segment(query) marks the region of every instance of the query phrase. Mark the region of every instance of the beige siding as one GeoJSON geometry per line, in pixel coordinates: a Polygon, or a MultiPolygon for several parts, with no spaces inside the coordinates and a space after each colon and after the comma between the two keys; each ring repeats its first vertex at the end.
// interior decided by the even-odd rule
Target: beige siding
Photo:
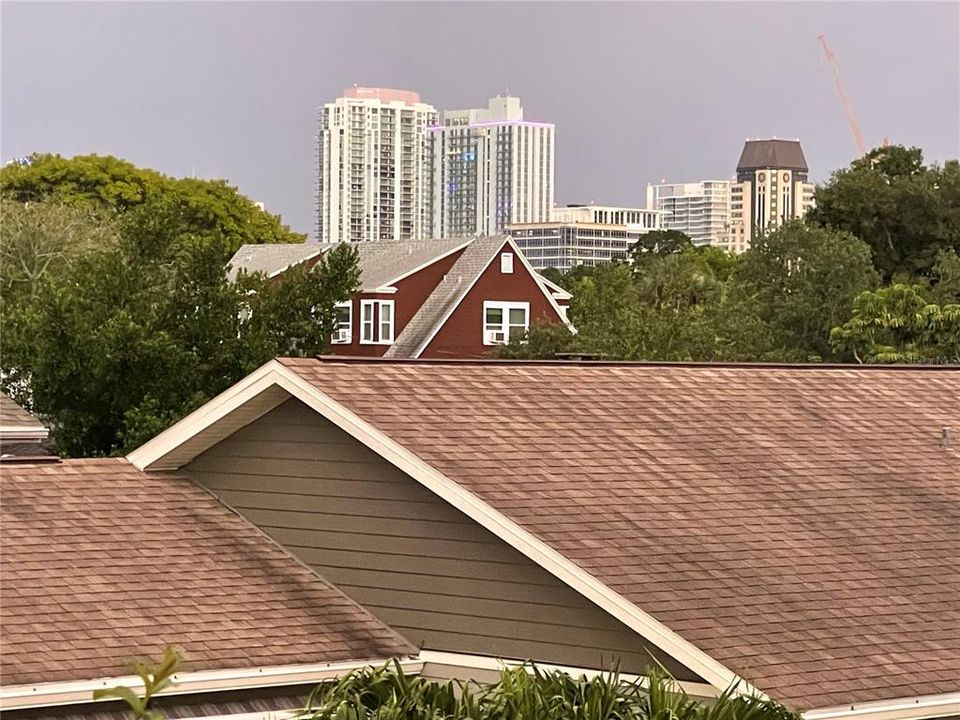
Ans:
{"type": "MultiPolygon", "coordinates": [[[[186,472],[414,643],[429,649],[523,659],[594,668],[618,659],[624,672],[642,672],[652,661],[640,637],[512,548],[298,401],[290,400],[202,454],[186,467],[186,472]]],[[[650,650],[679,680],[700,680],[691,672],[657,650],[650,650]]]]}

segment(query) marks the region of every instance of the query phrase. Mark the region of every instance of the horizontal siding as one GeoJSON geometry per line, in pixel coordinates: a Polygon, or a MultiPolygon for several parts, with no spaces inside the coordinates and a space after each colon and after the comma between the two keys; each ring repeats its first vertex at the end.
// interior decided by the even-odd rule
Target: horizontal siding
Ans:
{"type": "Polygon", "coordinates": [[[290,400],[196,458],[185,470],[300,558],[417,645],[434,650],[537,660],[556,664],[595,667],[619,661],[624,672],[641,672],[651,664],[650,651],[680,680],[699,680],[694,674],[657,650],[645,647],[640,637],[511,547],[298,401],[290,400]]]}

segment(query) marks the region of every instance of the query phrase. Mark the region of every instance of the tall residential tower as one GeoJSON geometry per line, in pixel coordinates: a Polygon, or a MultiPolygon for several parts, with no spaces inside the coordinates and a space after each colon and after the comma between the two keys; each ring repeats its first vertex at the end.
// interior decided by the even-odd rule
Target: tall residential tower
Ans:
{"type": "Polygon", "coordinates": [[[647,207],[663,212],[662,221],[663,229],[680,231],[688,235],[696,245],[723,243],[728,231],[730,219],[730,182],[721,180],[706,180],[701,182],[653,185],[647,185],[647,207]]]}
{"type": "Polygon", "coordinates": [[[432,147],[433,203],[433,234],[439,238],[500,233],[510,224],[549,221],[554,199],[554,176],[555,128],[553,124],[525,121],[519,98],[498,96],[489,100],[487,108],[447,111],[443,113],[442,123],[429,129],[432,147]]]}
{"type": "Polygon", "coordinates": [[[354,87],[344,91],[343,96],[320,109],[318,137],[318,210],[317,237],[320,242],[352,242],[418,239],[432,235],[430,156],[427,128],[436,122],[436,110],[431,106],[421,102],[418,93],[402,90],[354,87]]]}

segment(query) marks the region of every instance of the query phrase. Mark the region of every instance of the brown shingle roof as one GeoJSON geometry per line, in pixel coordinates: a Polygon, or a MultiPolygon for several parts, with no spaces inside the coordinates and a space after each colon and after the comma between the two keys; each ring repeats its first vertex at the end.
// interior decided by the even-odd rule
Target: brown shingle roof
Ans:
{"type": "Polygon", "coordinates": [[[124,459],[105,459],[2,466],[2,663],[0,667],[3,685],[95,678],[128,674],[130,659],[159,656],[167,642],[184,651],[187,670],[219,669],[373,659],[416,653],[406,642],[270,541],[265,535],[184,478],[141,473],[124,459]]]}
{"type": "Polygon", "coordinates": [[[31,431],[38,435],[46,435],[46,428],[40,421],[4,393],[0,391],[0,435],[7,430],[23,431],[27,432],[31,431]]]}
{"type": "Polygon", "coordinates": [[[959,370],[491,363],[408,363],[283,360],[285,365],[728,667],[778,699],[804,708],[960,691],[960,379],[959,370]],[[941,430],[952,425],[954,441],[941,445],[941,430]]]}

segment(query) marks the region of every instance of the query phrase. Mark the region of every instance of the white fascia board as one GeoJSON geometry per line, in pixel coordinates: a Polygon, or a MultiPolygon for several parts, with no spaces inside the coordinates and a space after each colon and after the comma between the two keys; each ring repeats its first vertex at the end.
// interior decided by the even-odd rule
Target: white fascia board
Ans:
{"type": "Polygon", "coordinates": [[[276,378],[279,386],[362,443],[425,487],[498,537],[698,675],[715,688],[722,691],[736,684],[739,694],[765,697],[761,692],[735,673],[598,580],[525,529],[449,478],[289,369],[277,363],[276,378]]]}
{"type": "Polygon", "coordinates": [[[396,294],[398,291],[396,287],[388,286],[380,286],[382,287],[368,288],[364,288],[357,292],[360,294],[396,294]]]}
{"type": "Polygon", "coordinates": [[[275,360],[271,360],[158,435],[126,456],[127,460],[141,470],[152,469],[176,469],[176,466],[156,464],[177,447],[276,384],[274,374],[277,368],[282,368],[281,364],[275,360]]]}
{"type": "Polygon", "coordinates": [[[16,426],[17,427],[5,426],[0,426],[0,437],[5,440],[28,441],[42,441],[48,438],[49,432],[47,428],[39,426],[28,427],[16,426]]]}
{"type": "Polygon", "coordinates": [[[286,265],[267,274],[266,277],[269,279],[279,276],[291,268],[313,259],[323,254],[323,249],[318,249],[317,251],[309,255],[295,261],[291,262],[286,265]]]}
{"type": "MultiPolygon", "coordinates": [[[[430,664],[493,671],[516,668],[522,666],[532,673],[534,669],[530,662],[486,656],[442,651],[421,650],[418,657],[426,665],[430,664]]],[[[583,677],[590,679],[597,677],[612,677],[612,672],[593,669],[536,662],[536,669],[549,672],[556,671],[575,677],[583,677]]],[[[719,689],[704,683],[681,681],[672,681],[672,685],[682,690],[689,696],[701,699],[716,698],[722,693],[719,689]]],[[[650,681],[646,676],[619,672],[618,677],[626,683],[638,683],[642,687],[647,687],[650,681]]]]}
{"type": "Polygon", "coordinates": [[[922,720],[941,717],[960,716],[960,692],[930,695],[860,703],[809,710],[802,714],[803,720],[922,720]]]}
{"type": "MultiPolygon", "coordinates": [[[[390,661],[385,658],[344,662],[260,667],[176,673],[172,678],[174,685],[160,693],[164,696],[251,689],[315,683],[336,679],[358,669],[381,666],[390,661]]],[[[92,694],[96,690],[125,686],[139,694],[144,688],[141,679],[136,675],[78,681],[43,683],[0,687],[0,710],[6,710],[93,702],[92,694]]],[[[424,662],[416,658],[399,659],[399,663],[405,674],[419,674],[424,662]]]]}
{"type": "Polygon", "coordinates": [[[177,467],[163,462],[163,458],[196,434],[217,422],[272,385],[276,385],[311,408],[492,533],[698,675],[715,688],[722,691],[736,684],[739,694],[764,695],[735,673],[598,580],[516,523],[440,472],[276,360],[272,360],[249,376],[129,455],[128,459],[140,469],[158,467],[171,470],[177,467]]]}

